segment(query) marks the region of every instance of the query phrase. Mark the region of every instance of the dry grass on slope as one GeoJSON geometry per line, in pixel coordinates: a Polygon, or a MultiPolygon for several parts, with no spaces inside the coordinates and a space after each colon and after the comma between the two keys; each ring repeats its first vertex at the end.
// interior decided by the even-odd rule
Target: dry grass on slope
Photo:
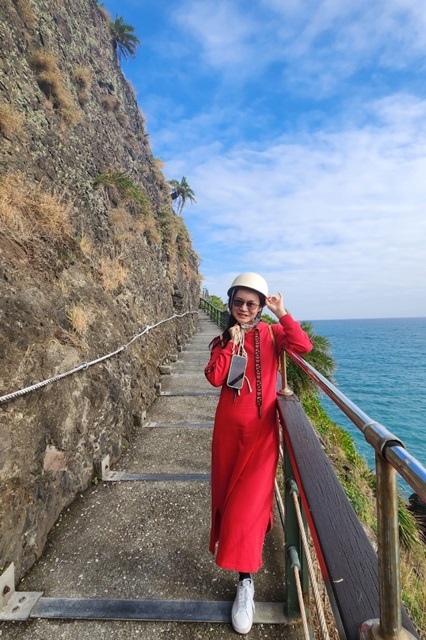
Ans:
{"type": "Polygon", "coordinates": [[[14,135],[20,138],[24,137],[24,117],[11,106],[5,103],[0,103],[0,133],[4,136],[8,138],[14,135]]]}
{"type": "Polygon", "coordinates": [[[30,57],[30,64],[35,74],[39,86],[53,107],[59,110],[65,122],[70,125],[75,124],[81,121],[82,115],[75,105],[71,94],[66,84],[65,76],[59,68],[57,60],[52,53],[42,48],[34,51],[30,57]]]}
{"type": "Polygon", "coordinates": [[[46,189],[42,183],[35,185],[27,181],[26,177],[20,173],[11,173],[0,179],[0,231],[19,242],[24,244],[35,238],[43,238],[53,240],[69,235],[71,231],[70,219],[71,205],[64,202],[62,198],[46,189]]]}

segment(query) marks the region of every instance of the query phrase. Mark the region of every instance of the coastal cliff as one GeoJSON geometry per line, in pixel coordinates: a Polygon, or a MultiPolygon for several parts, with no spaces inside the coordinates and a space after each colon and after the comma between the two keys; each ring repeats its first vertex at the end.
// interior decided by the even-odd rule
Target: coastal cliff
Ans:
{"type": "Polygon", "coordinates": [[[110,18],[95,0],[3,0],[0,7],[0,282],[0,396],[44,380],[116,350],[147,326],[174,317],[135,341],[124,353],[36,391],[0,405],[0,568],[14,561],[19,579],[41,554],[48,534],[62,510],[88,485],[98,472],[100,461],[108,454],[116,461],[141,422],[143,412],[155,400],[160,368],[194,330],[196,314],[173,317],[198,308],[200,280],[197,257],[182,218],[172,211],[169,186],[161,171],[161,162],[152,155],[144,120],[133,91],[122,72],[114,50],[110,30],[110,18]]]}

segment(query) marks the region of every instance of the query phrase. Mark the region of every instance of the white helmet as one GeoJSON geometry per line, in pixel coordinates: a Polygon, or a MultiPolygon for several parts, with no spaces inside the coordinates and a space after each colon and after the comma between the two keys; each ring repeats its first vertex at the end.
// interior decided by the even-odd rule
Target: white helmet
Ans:
{"type": "Polygon", "coordinates": [[[251,289],[257,292],[262,294],[265,298],[268,297],[268,285],[263,277],[256,273],[251,272],[247,272],[239,275],[235,278],[227,292],[227,296],[231,296],[233,290],[240,287],[247,288],[251,289]]]}

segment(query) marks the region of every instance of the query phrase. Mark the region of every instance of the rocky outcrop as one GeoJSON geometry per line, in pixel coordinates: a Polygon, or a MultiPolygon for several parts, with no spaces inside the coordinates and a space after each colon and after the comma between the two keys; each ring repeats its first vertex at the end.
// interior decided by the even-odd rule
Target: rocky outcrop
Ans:
{"type": "Polygon", "coordinates": [[[0,292],[0,397],[113,352],[147,326],[174,317],[141,337],[120,354],[34,392],[0,405],[0,568],[14,561],[18,578],[23,575],[42,552],[47,535],[63,508],[94,479],[101,460],[108,454],[116,461],[141,422],[142,412],[154,401],[161,367],[195,329],[195,314],[173,317],[197,309],[200,283],[197,257],[182,219],[171,208],[168,186],[150,148],[143,118],[131,87],[122,74],[112,46],[108,17],[94,0],[3,0],[0,7],[0,292]]]}

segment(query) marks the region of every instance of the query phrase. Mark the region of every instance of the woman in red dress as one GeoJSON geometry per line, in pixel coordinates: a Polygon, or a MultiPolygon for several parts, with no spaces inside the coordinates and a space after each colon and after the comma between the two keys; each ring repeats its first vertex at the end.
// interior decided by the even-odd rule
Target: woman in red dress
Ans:
{"type": "Polygon", "coordinates": [[[251,629],[254,609],[254,588],[252,574],[262,566],[262,551],[265,535],[271,529],[275,478],[279,449],[279,436],[276,406],[276,382],[278,357],[283,348],[290,348],[299,354],[312,350],[312,343],[301,327],[284,308],[282,294],[268,296],[267,282],[259,275],[254,273],[242,273],[234,280],[228,291],[230,317],[226,331],[212,341],[210,359],[204,373],[213,386],[222,388],[215,416],[212,447],[212,513],[210,543],[210,551],[216,555],[216,563],[222,568],[239,572],[239,577],[236,597],[232,611],[232,624],[237,632],[245,634],[251,629]],[[241,389],[231,387],[228,375],[233,355],[246,357],[246,366],[241,389]],[[260,320],[264,305],[278,317],[278,324],[270,325],[260,320]]]}

